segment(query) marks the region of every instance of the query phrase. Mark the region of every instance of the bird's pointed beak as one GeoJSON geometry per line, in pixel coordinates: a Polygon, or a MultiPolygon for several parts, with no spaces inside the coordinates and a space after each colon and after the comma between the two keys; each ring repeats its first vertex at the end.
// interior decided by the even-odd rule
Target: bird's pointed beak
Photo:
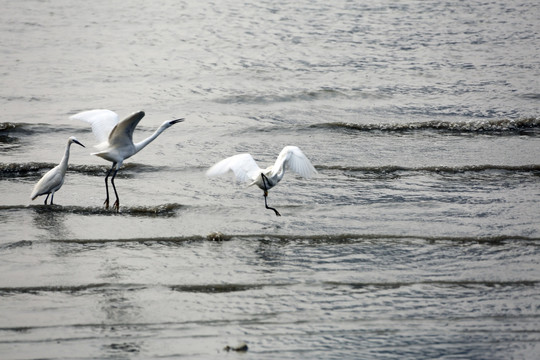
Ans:
{"type": "Polygon", "coordinates": [[[171,126],[172,125],[173,125],[177,123],[182,122],[186,119],[183,118],[178,119],[174,120],[173,120],[169,122],[171,126]]]}
{"type": "Polygon", "coordinates": [[[73,140],[74,143],[76,143],[81,146],[85,148],[85,146],[77,140],[73,140]]]}

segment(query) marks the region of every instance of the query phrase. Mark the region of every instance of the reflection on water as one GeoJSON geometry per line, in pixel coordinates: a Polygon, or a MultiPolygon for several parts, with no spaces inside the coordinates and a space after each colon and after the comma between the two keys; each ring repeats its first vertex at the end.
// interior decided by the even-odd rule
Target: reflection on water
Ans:
{"type": "Polygon", "coordinates": [[[102,348],[104,352],[118,359],[130,359],[130,354],[139,352],[143,342],[141,339],[134,339],[130,341],[126,341],[125,333],[136,326],[128,324],[138,323],[139,317],[139,306],[135,305],[130,297],[133,293],[132,289],[117,288],[115,289],[107,289],[103,292],[99,303],[100,309],[104,316],[106,324],[111,324],[102,327],[102,336],[108,340],[103,343],[102,348]]]}
{"type": "Polygon", "coordinates": [[[55,239],[70,238],[70,232],[64,223],[66,214],[54,210],[62,207],[59,205],[34,206],[34,213],[33,222],[38,229],[44,230],[48,233],[42,237],[45,239],[55,239]]]}

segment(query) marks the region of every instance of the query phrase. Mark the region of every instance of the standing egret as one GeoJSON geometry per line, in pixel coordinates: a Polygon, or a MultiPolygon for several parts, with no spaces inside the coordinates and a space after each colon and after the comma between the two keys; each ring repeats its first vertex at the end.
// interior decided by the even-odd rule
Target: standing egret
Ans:
{"type": "Polygon", "coordinates": [[[47,194],[44,203],[46,206],[49,195],[51,195],[51,199],[50,204],[53,205],[53,199],[55,192],[59,190],[63,184],[68,165],[71,144],[75,143],[83,147],[86,147],[73,136],[68,139],[68,140],[64,155],[61,161],[58,165],[47,172],[38,182],[34,187],[31,195],[31,199],[34,200],[39,196],[47,194]]]}
{"type": "Polygon", "coordinates": [[[112,172],[111,182],[116,196],[116,200],[112,208],[119,210],[119,197],[115,186],[114,179],[124,160],[139,152],[168,128],[173,125],[184,120],[183,118],[179,119],[166,121],[149,137],[137,143],[133,143],[133,134],[134,130],[140,121],[145,115],[144,111],[135,112],[120,122],[118,116],[114,111],[102,109],[97,109],[81,112],[70,117],[70,119],[81,120],[91,124],[93,133],[99,142],[96,147],[99,151],[91,154],[102,158],[113,163],[105,178],[106,192],[106,199],[104,203],[105,208],[109,208],[109,201],[108,178],[112,172]]]}
{"type": "Polygon", "coordinates": [[[268,206],[267,203],[268,190],[277,185],[283,177],[286,169],[290,169],[304,178],[308,179],[317,172],[309,160],[297,146],[286,146],[282,150],[273,165],[263,169],[259,167],[251,155],[247,153],[235,155],[220,161],[211,167],[206,173],[207,176],[212,177],[222,175],[232,170],[238,182],[250,182],[249,186],[256,185],[264,191],[265,208],[275,211],[277,217],[282,215],[274,208],[268,206]]]}

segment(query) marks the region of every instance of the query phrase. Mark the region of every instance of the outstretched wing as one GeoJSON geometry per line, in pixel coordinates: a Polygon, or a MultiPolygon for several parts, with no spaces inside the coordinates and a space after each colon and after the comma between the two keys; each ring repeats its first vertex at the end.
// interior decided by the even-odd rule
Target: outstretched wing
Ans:
{"type": "Polygon", "coordinates": [[[130,146],[133,145],[133,134],[134,130],[140,121],[145,115],[144,111],[140,111],[132,114],[118,123],[112,130],[109,136],[108,140],[110,145],[116,147],[130,146]]]}
{"type": "Polygon", "coordinates": [[[80,120],[91,124],[93,133],[99,144],[107,141],[112,130],[118,123],[118,115],[114,112],[109,110],[103,109],[96,109],[94,110],[84,111],[71,116],[70,119],[75,120],[80,120]]]}
{"type": "Polygon", "coordinates": [[[233,172],[238,182],[244,183],[250,181],[254,181],[260,173],[261,170],[253,158],[250,154],[244,153],[246,154],[239,154],[222,160],[211,167],[206,173],[207,176],[212,177],[219,176],[231,171],[233,172]]]}
{"type": "Polygon", "coordinates": [[[287,146],[283,148],[278,157],[273,168],[273,172],[278,173],[280,169],[284,166],[288,169],[307,179],[318,173],[313,166],[310,161],[298,147],[294,146],[287,146]]]}

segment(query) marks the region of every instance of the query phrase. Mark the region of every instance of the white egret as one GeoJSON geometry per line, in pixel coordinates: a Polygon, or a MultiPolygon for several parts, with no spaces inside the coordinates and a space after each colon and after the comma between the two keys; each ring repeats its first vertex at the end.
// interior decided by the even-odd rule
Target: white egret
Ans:
{"type": "Polygon", "coordinates": [[[222,175],[230,171],[234,173],[238,182],[250,182],[249,186],[256,185],[264,191],[265,207],[275,212],[276,216],[281,216],[277,210],[267,205],[268,190],[277,185],[283,177],[286,169],[289,169],[307,179],[318,173],[309,160],[299,148],[295,146],[286,146],[280,153],[273,165],[263,169],[259,167],[251,155],[247,153],[235,155],[220,161],[211,167],[206,173],[207,176],[212,177],[222,175]]]}
{"type": "Polygon", "coordinates": [[[113,163],[105,178],[106,192],[106,199],[104,203],[105,208],[109,208],[109,200],[108,179],[112,172],[111,183],[115,192],[116,200],[113,206],[118,212],[119,208],[119,197],[115,186],[114,179],[124,160],[139,152],[168,128],[173,125],[184,120],[183,118],[179,119],[166,121],[149,137],[137,143],[133,143],[133,132],[140,121],[145,115],[144,111],[135,112],[120,122],[118,116],[114,111],[102,109],[84,111],[70,117],[70,119],[81,120],[92,125],[92,130],[99,143],[95,146],[99,151],[91,154],[102,158],[113,163]]]}
{"type": "Polygon", "coordinates": [[[50,194],[51,197],[50,204],[53,205],[53,199],[55,192],[59,190],[63,184],[68,165],[71,144],[75,143],[83,147],[86,147],[73,136],[69,138],[62,161],[58,165],[47,172],[38,182],[34,187],[31,195],[31,199],[34,200],[39,196],[47,194],[44,203],[46,206],[50,194]]]}

